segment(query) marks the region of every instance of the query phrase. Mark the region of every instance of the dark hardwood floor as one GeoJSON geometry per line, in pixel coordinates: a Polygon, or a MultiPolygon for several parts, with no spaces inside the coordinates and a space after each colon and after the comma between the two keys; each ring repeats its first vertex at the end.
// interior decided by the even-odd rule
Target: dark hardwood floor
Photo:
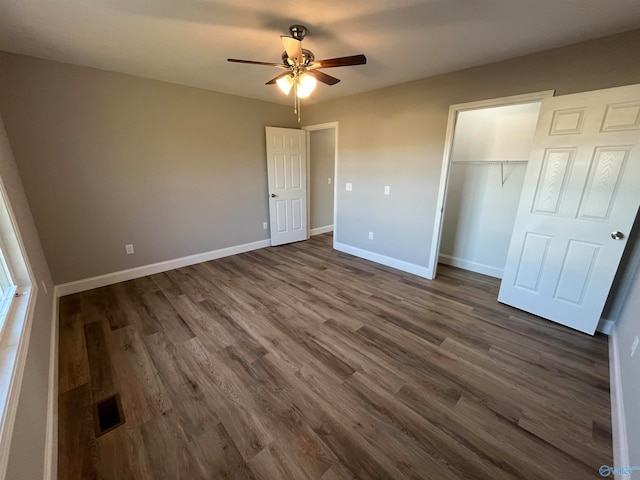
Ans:
{"type": "Polygon", "coordinates": [[[329,233],[301,243],[251,252],[60,298],[59,417],[59,479],[91,478],[114,479],[353,479],[576,479],[599,478],[598,467],[612,462],[607,344],[605,336],[590,337],[497,303],[498,280],[441,265],[437,281],[429,281],[331,250],[329,233]],[[92,404],[119,392],[126,423],[96,438],[92,404]]]}

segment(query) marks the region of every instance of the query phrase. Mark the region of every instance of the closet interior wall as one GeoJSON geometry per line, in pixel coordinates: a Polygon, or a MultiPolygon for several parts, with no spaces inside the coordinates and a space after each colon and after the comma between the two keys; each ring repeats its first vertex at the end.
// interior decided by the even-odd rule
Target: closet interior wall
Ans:
{"type": "Polygon", "coordinates": [[[454,135],[439,261],[448,264],[500,278],[505,264],[530,150],[536,126],[540,102],[463,111],[458,114],[454,135]]]}

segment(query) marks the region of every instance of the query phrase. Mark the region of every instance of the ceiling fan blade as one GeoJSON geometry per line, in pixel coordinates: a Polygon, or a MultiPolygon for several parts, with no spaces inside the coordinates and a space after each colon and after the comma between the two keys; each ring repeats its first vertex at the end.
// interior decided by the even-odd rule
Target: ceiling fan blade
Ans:
{"type": "Polygon", "coordinates": [[[307,73],[308,74],[314,77],[319,81],[328,85],[334,85],[341,81],[339,79],[331,76],[319,71],[315,70],[308,70],[307,73]]]}
{"type": "Polygon", "coordinates": [[[323,68],[327,68],[347,66],[358,65],[366,64],[367,60],[365,55],[361,54],[357,55],[315,61],[311,64],[310,68],[314,69],[323,68]]]}
{"type": "Polygon", "coordinates": [[[276,63],[264,62],[245,60],[235,59],[228,58],[227,61],[230,62],[248,64],[261,65],[270,66],[274,66],[279,67],[284,66],[280,63],[276,63]]]}
{"type": "Polygon", "coordinates": [[[286,52],[289,59],[293,61],[296,60],[301,64],[303,60],[301,41],[291,37],[287,36],[281,36],[281,39],[286,52]]]}
{"type": "Polygon", "coordinates": [[[282,73],[270,80],[271,81],[266,82],[266,85],[269,85],[276,84],[276,83],[279,79],[284,77],[291,74],[289,73],[291,72],[287,71],[282,73]]]}

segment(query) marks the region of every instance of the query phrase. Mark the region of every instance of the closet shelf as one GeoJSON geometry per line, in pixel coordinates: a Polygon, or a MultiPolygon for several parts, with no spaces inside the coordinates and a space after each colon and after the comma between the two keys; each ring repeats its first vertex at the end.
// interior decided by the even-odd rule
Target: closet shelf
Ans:
{"type": "Polygon", "coordinates": [[[504,164],[526,164],[529,162],[526,160],[483,160],[481,161],[452,161],[451,164],[466,164],[481,165],[504,164]]]}
{"type": "Polygon", "coordinates": [[[500,165],[501,175],[501,186],[504,186],[505,181],[504,172],[504,165],[526,164],[529,162],[526,160],[478,160],[476,161],[452,161],[451,164],[458,164],[481,165],[500,165]]]}

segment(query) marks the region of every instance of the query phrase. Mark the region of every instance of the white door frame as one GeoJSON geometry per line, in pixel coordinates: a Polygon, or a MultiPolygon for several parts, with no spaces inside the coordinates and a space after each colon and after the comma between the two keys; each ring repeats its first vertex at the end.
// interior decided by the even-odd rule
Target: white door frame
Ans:
{"type": "Polygon", "coordinates": [[[320,130],[333,129],[335,141],[333,187],[333,248],[335,248],[337,233],[337,201],[338,151],[339,126],[338,121],[306,126],[301,127],[306,131],[307,165],[307,240],[310,236],[310,163],[310,147],[311,141],[310,136],[310,132],[320,130]]]}
{"type": "Polygon", "coordinates": [[[483,100],[472,102],[451,105],[449,111],[442,166],[441,171],[433,234],[426,277],[432,280],[435,279],[437,267],[445,209],[445,202],[449,179],[450,164],[455,130],[458,114],[463,111],[536,102],[554,96],[555,89],[531,93],[483,100]]]}

